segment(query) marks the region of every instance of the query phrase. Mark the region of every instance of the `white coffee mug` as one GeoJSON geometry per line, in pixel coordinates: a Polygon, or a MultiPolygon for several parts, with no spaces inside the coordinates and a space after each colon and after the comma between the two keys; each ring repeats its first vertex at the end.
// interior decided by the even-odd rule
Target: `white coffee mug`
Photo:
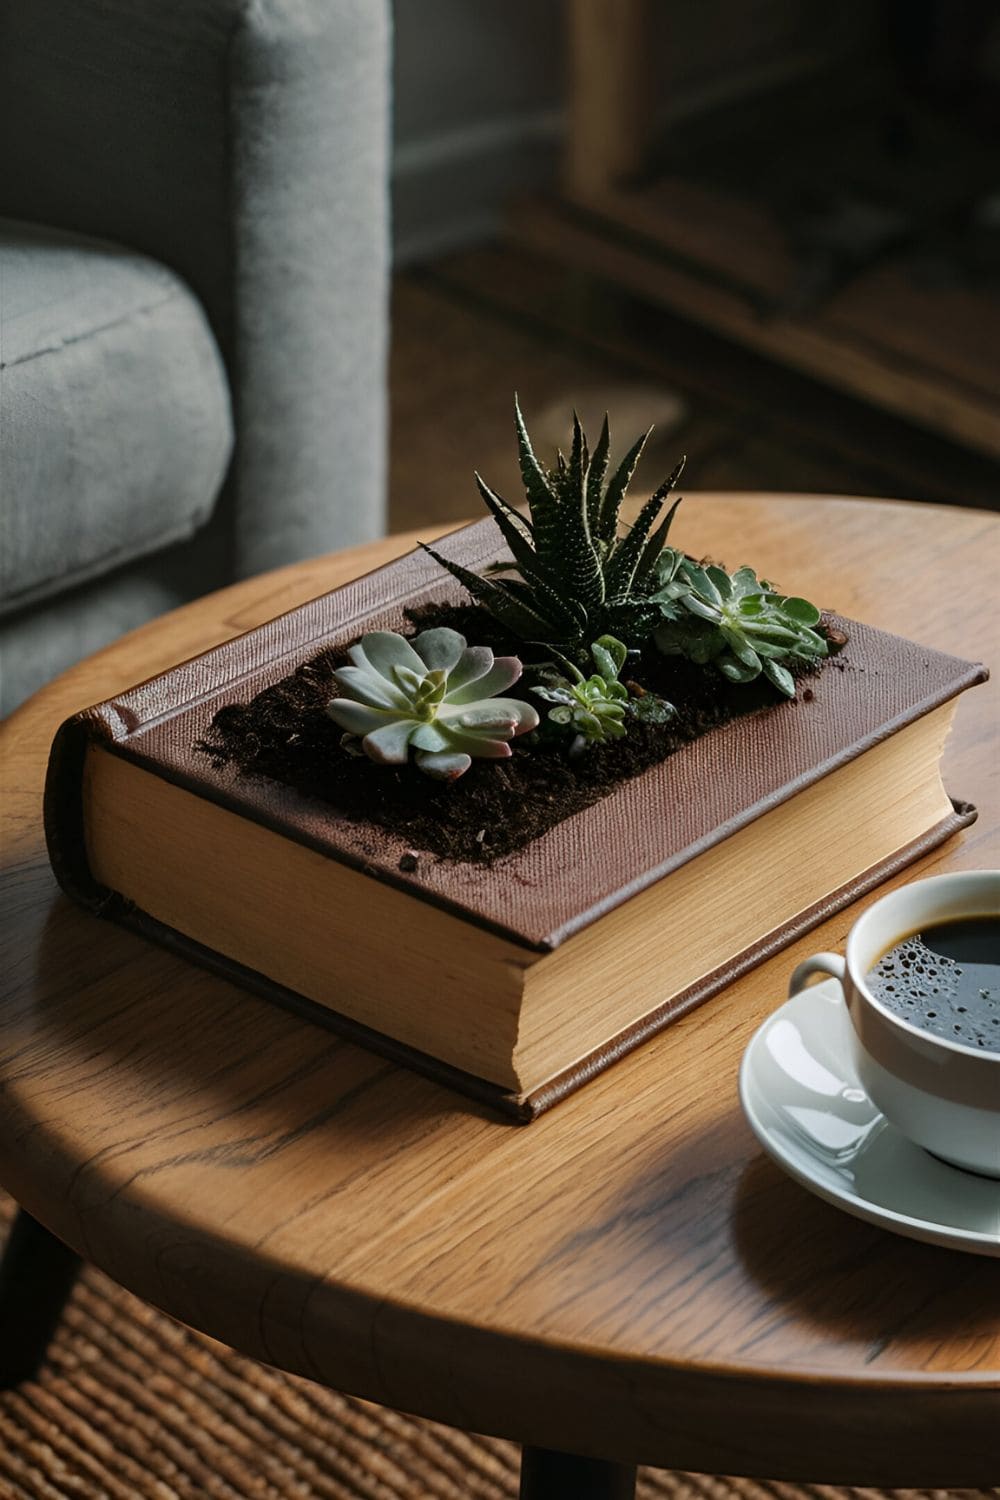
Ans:
{"type": "Polygon", "coordinates": [[[841,982],[852,1025],[850,1032],[856,1070],[864,1090],[889,1121],[907,1137],[949,1164],[1000,1179],[1000,1053],[930,1033],[883,1007],[866,986],[866,975],[893,945],[921,929],[953,919],[1000,915],[1000,871],[977,871],[941,875],[902,886],[879,899],[855,922],[848,936],[845,958],[833,953],[819,953],[799,964],[790,978],[790,994],[797,994],[815,973],[830,974],[841,982]]]}

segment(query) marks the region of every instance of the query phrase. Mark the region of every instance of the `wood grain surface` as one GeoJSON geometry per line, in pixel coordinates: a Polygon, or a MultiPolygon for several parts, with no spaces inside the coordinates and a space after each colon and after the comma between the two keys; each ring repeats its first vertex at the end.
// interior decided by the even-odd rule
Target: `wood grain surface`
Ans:
{"type": "MultiPolygon", "coordinates": [[[[338,584],[412,545],[399,537],[239,584],[144,627],[45,688],[3,726],[2,987],[0,991],[0,1181],[44,1224],[127,1287],[178,1318],[265,1361],[404,1410],[541,1445],[667,1466],[791,1479],[920,1486],[1000,1484],[1000,1263],[907,1241],[852,1219],[806,1193],[763,1157],[742,1117],[735,1088],[739,1059],[752,1031],[783,998],[789,969],[811,950],[840,947],[857,910],[844,912],[524,1130],[496,1123],[456,1098],[78,911],[58,894],[45,857],[40,820],[41,784],[50,737],[62,717],[338,584]]],[[[996,663],[1000,518],[979,512],[876,501],[706,495],[689,498],[679,513],[676,538],[689,550],[758,569],[822,604],[955,653],[996,663]]],[[[980,821],[907,874],[1000,865],[1000,769],[995,752],[998,680],[963,697],[944,763],[949,790],[979,804],[980,821]]]]}

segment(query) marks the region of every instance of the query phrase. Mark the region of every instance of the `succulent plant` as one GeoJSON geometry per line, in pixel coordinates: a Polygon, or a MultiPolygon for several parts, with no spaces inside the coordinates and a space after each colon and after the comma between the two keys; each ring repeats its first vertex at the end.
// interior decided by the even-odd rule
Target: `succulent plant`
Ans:
{"type": "Polygon", "coordinates": [[[827,642],[815,629],[821,612],[804,598],[782,596],[747,566],[730,575],[717,566],[702,567],[669,550],[660,561],[660,590],[657,596],[665,618],[654,634],[655,645],[666,655],[682,655],[696,663],[713,665],[732,682],[746,683],[763,673],[780,692],[792,698],[795,692],[794,678],[785,663],[814,662],[828,654],[827,642]]]}
{"type": "Polygon", "coordinates": [[[543,674],[541,684],[531,689],[538,697],[555,705],[548,713],[548,721],[574,731],[573,750],[581,750],[587,745],[623,737],[627,732],[626,718],[634,717],[663,723],[674,714],[674,707],[652,694],[632,697],[619,676],[628,656],[626,645],[611,636],[604,636],[590,646],[590,653],[595,672],[587,678],[570,660],[562,659],[568,677],[553,669],[543,674]]]}
{"type": "Polygon", "coordinates": [[[333,673],[342,693],[328,704],[327,713],[346,733],[344,739],[376,762],[393,765],[406,764],[411,747],[419,770],[440,779],[453,780],[467,771],[473,758],[505,758],[511,756],[510,739],[538,726],[538,712],[527,702],[496,696],[520,678],[523,664],[515,657],[496,658],[488,646],[468,646],[464,636],[446,627],[425,630],[410,640],[390,631],[372,631],[348,651],[351,663],[333,673]]]}
{"type": "Polygon", "coordinates": [[[521,472],[530,514],[526,518],[476,475],[477,485],[513,556],[509,576],[479,575],[426,548],[502,624],[523,639],[562,647],[584,663],[589,643],[608,633],[637,645],[646,640],[662,615],[649,597],[657,587],[657,565],[678,501],[661,522],[662,509],[683,468],[683,460],[643,507],[633,525],[619,535],[619,519],[623,499],[649,432],[639,437],[607,481],[610,441],[607,416],[592,455],[578,418],[574,412],[572,448],[568,460],[559,452],[555,469],[546,469],[536,457],[515,397],[515,420],[521,472]]]}

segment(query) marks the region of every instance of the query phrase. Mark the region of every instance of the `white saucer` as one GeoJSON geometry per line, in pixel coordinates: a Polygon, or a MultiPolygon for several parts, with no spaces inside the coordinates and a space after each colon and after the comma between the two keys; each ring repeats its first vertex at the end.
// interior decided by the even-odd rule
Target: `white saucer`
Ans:
{"type": "Polygon", "coordinates": [[[850,1024],[838,982],[830,980],[807,989],[780,1007],[756,1032],[744,1055],[739,1081],[741,1102],[751,1127],[766,1152],[797,1181],[827,1201],[860,1218],[900,1234],[939,1245],[1000,1257],[1000,1183],[944,1164],[903,1137],[874,1106],[861,1087],[853,1067],[848,1041],[850,1024]]]}

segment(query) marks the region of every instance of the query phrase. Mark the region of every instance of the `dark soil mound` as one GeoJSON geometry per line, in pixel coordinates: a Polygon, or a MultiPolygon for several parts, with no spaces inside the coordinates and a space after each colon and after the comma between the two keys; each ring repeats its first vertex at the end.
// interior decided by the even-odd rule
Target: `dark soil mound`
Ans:
{"type": "MultiPolygon", "coordinates": [[[[345,659],[345,652],[320,652],[292,674],[243,705],[228,705],[216,714],[209,737],[199,746],[219,765],[235,765],[243,775],[269,777],[332,806],[356,822],[372,822],[401,835],[412,847],[458,861],[490,862],[518,850],[562,820],[600,799],[619,783],[655,765],[685,743],[742,714],[765,711],[783,700],[765,679],[736,688],[719,675],[675,658],[665,658],[651,646],[625,675],[675,704],[677,716],[666,726],[631,722],[625,739],[591,747],[573,759],[566,755],[566,738],[550,739],[538,732],[516,739],[510,760],[477,762],[458,780],[442,784],[411,766],[385,767],[341,749],[341,731],[324,711],[337,689],[332,673],[345,659]]],[[[523,642],[505,636],[485,610],[472,606],[424,610],[412,618],[415,630],[445,624],[463,633],[470,643],[488,643],[499,654],[516,654],[528,664],[533,655],[523,642]]],[[[544,716],[545,707],[521,681],[507,694],[531,700],[544,716]]]]}

